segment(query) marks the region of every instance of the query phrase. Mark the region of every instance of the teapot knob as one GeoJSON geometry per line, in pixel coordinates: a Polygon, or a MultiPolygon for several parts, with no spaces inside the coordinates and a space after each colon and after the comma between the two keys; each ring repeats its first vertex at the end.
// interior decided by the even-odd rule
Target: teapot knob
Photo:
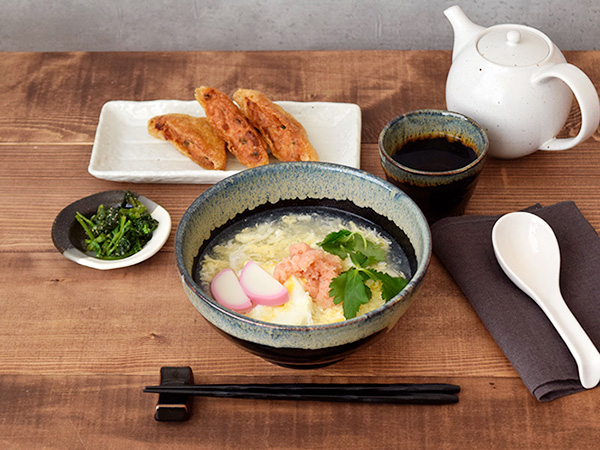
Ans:
{"type": "Polygon", "coordinates": [[[509,45],[516,45],[520,42],[521,38],[521,33],[517,30],[512,30],[507,33],[506,37],[509,45]]]}

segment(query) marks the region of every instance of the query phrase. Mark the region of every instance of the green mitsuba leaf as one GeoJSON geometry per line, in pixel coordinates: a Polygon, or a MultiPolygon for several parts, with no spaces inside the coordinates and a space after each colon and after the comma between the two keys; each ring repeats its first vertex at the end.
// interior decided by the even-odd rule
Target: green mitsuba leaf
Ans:
{"type": "Polygon", "coordinates": [[[407,285],[408,281],[402,277],[394,277],[388,274],[367,267],[386,259],[386,252],[381,246],[368,240],[360,233],[344,229],[328,234],[323,241],[318,244],[323,250],[336,255],[343,259],[350,257],[351,262],[356,266],[342,273],[331,281],[329,294],[333,299],[335,305],[343,302],[344,315],[347,320],[356,316],[360,306],[369,302],[372,296],[371,290],[364,282],[370,279],[381,284],[382,299],[387,302],[395,296],[407,285]]]}

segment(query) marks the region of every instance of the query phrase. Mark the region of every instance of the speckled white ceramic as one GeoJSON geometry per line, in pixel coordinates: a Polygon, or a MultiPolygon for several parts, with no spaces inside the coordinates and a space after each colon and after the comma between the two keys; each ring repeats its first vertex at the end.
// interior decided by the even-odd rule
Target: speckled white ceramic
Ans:
{"type": "Polygon", "coordinates": [[[264,166],[242,172],[220,182],[198,197],[184,214],[177,230],[175,246],[177,264],[186,294],[203,317],[224,334],[249,351],[277,364],[295,367],[313,367],[338,361],[391,328],[405,312],[413,300],[413,295],[423,279],[429,264],[431,253],[430,231],[424,216],[412,200],[398,188],[380,178],[357,169],[327,163],[296,162],[264,166]],[[403,248],[412,255],[412,275],[406,288],[382,307],[359,317],[335,324],[312,326],[285,326],[257,321],[236,313],[218,304],[193,279],[193,264],[199,250],[214,230],[254,210],[277,208],[284,203],[300,206],[306,204],[328,204],[345,210],[349,208],[384,227],[397,229],[403,248]]]}
{"type": "MultiPolygon", "coordinates": [[[[205,117],[205,112],[197,101],[164,100],[138,101],[113,100],[104,104],[101,111],[88,169],[93,176],[103,179],[124,182],[149,183],[178,183],[213,184],[246,168],[228,151],[227,170],[210,170],[204,169],[176,150],[170,143],[151,136],[147,129],[148,120],[153,116],[170,113],[188,114],[197,117],[205,117]]],[[[361,111],[359,105],[347,103],[277,101],[278,105],[294,116],[303,126],[321,161],[358,167],[360,163],[361,111]]],[[[277,158],[271,157],[271,164],[278,164],[277,158]]]]}
{"type": "Polygon", "coordinates": [[[564,150],[575,147],[595,133],[600,121],[600,103],[596,87],[587,75],[577,67],[569,63],[556,45],[543,32],[527,26],[514,24],[496,25],[486,28],[472,22],[457,4],[443,11],[455,32],[452,60],[446,83],[446,105],[449,110],[460,112],[474,119],[484,128],[490,139],[490,156],[506,159],[513,159],[529,155],[538,150],[564,150]],[[579,108],[581,123],[576,137],[556,138],[569,118],[574,97],[579,108]]]}

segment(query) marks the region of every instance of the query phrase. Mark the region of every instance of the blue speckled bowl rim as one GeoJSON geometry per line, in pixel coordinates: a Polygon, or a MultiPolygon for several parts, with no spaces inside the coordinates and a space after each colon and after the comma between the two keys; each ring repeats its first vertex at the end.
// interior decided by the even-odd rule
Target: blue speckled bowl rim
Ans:
{"type": "Polygon", "coordinates": [[[362,170],[336,164],[320,162],[291,162],[278,164],[278,170],[283,169],[285,164],[301,164],[310,165],[317,164],[324,170],[339,171],[346,172],[380,185],[384,188],[406,198],[422,224],[427,227],[423,237],[423,244],[426,248],[424,261],[417,261],[417,269],[407,285],[400,293],[380,307],[354,318],[332,324],[310,325],[284,325],[271,323],[253,319],[224,307],[204,293],[203,289],[193,280],[192,276],[185,268],[185,263],[181,249],[182,245],[181,240],[185,225],[195,213],[195,211],[204,198],[212,195],[216,192],[228,189],[229,186],[248,177],[254,177],[256,173],[263,171],[270,171],[272,166],[268,165],[246,170],[231,176],[210,187],[196,199],[184,213],[178,226],[175,238],[175,250],[177,267],[184,284],[206,303],[223,314],[241,322],[267,329],[282,331],[303,332],[314,330],[329,330],[369,321],[372,318],[382,314],[398,302],[402,302],[420,283],[427,271],[431,259],[432,249],[431,235],[426,219],[418,207],[406,194],[390,183],[376,176],[362,170]]]}
{"type": "Polygon", "coordinates": [[[458,112],[435,109],[420,109],[400,115],[394,118],[387,123],[379,134],[378,143],[378,149],[381,157],[386,159],[391,165],[403,171],[417,175],[432,176],[438,177],[451,176],[469,171],[473,167],[479,164],[486,157],[489,147],[489,139],[483,127],[472,119],[458,112]],[[394,127],[398,122],[408,117],[420,115],[437,115],[448,116],[470,123],[473,128],[478,130],[485,144],[483,150],[479,152],[476,159],[469,164],[458,169],[447,171],[424,171],[412,168],[399,163],[391,157],[389,153],[383,149],[383,144],[384,138],[390,128],[394,127]]]}

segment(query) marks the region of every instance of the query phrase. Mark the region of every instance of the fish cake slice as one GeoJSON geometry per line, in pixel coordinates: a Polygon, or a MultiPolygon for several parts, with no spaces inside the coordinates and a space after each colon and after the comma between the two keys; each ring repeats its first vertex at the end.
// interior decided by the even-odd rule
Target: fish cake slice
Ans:
{"type": "Polygon", "coordinates": [[[220,91],[211,87],[201,86],[195,90],[195,98],[204,109],[208,120],[211,125],[226,143],[229,151],[244,165],[250,168],[268,164],[269,160],[267,144],[261,135],[249,122],[239,109],[227,95],[220,91]]]}
{"type": "Polygon", "coordinates": [[[153,117],[148,122],[148,133],[154,137],[170,142],[178,151],[192,160],[203,168],[211,170],[225,170],[227,157],[226,144],[209,124],[206,118],[200,118],[182,114],[173,113],[153,117]]]}
{"type": "Polygon", "coordinates": [[[267,142],[273,155],[281,161],[319,161],[318,154],[310,142],[305,129],[292,115],[271,101],[261,91],[245,89],[239,89],[234,93],[233,98],[249,121],[259,130],[267,142]]]}

